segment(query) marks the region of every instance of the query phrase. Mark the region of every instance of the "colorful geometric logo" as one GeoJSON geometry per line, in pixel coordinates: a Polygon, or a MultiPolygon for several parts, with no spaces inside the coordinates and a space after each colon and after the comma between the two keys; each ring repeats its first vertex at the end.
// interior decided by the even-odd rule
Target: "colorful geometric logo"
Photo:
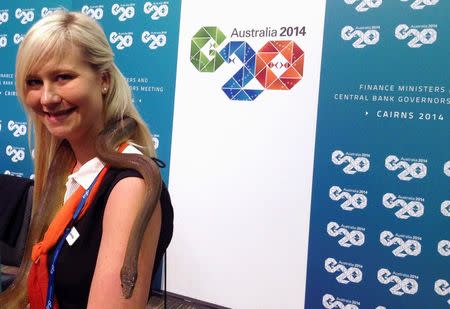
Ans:
{"type": "Polygon", "coordinates": [[[190,60],[197,70],[201,72],[215,72],[224,62],[231,63],[236,63],[237,58],[242,63],[242,67],[222,86],[222,89],[229,99],[240,101],[254,101],[265,89],[274,90],[289,90],[297,84],[303,77],[304,57],[304,53],[300,47],[293,41],[284,40],[276,41],[268,41],[257,53],[246,41],[229,41],[220,51],[218,49],[226,38],[222,31],[216,27],[203,27],[192,37],[190,60]]]}
{"type": "Polygon", "coordinates": [[[270,41],[259,50],[256,59],[256,77],[264,87],[265,89],[280,90],[289,90],[302,79],[304,62],[304,53],[296,43],[292,41],[270,41]]]}
{"type": "Polygon", "coordinates": [[[229,63],[234,63],[237,57],[242,62],[243,66],[223,85],[222,89],[228,97],[232,100],[252,101],[264,90],[260,89],[244,89],[255,77],[255,70],[256,64],[255,57],[256,53],[255,52],[248,43],[241,41],[231,41],[220,51],[220,55],[229,63]]]}
{"type": "Polygon", "coordinates": [[[215,72],[217,68],[221,66],[224,60],[217,50],[218,46],[226,39],[225,35],[216,27],[203,27],[193,36],[191,43],[191,63],[201,72],[215,72]]]}

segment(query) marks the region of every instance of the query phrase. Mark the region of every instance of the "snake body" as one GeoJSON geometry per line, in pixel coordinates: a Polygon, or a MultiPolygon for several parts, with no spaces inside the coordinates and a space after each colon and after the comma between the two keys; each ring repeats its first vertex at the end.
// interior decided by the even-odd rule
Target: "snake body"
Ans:
{"type": "Polygon", "coordinates": [[[118,123],[114,122],[106,126],[104,130],[99,135],[96,145],[97,155],[103,161],[114,167],[133,169],[139,172],[143,177],[146,187],[145,197],[135,219],[131,230],[123,263],[120,274],[123,296],[126,298],[131,298],[137,278],[137,267],[139,252],[146,227],[159,199],[162,186],[161,178],[158,167],[152,159],[142,155],[136,154],[122,154],[113,150],[121,143],[129,139],[136,128],[136,122],[130,118],[125,118],[118,123]]]}
{"type": "MultiPolygon", "coordinates": [[[[118,120],[109,122],[99,134],[96,143],[97,156],[105,163],[112,167],[135,170],[142,175],[146,188],[144,197],[132,226],[120,274],[123,297],[128,298],[132,296],[138,273],[138,258],[144,233],[160,197],[162,182],[157,164],[150,158],[143,155],[118,153],[115,149],[122,143],[130,139],[137,127],[136,121],[128,117],[118,120]]],[[[11,309],[24,308],[27,303],[27,279],[31,264],[31,247],[40,240],[46,228],[45,223],[52,214],[45,210],[45,206],[60,201],[62,197],[56,185],[52,183],[52,179],[57,179],[66,172],[59,169],[59,162],[67,161],[72,154],[71,150],[66,141],[63,141],[56,152],[48,171],[47,177],[48,181],[44,188],[43,195],[38,207],[34,208],[29,230],[25,252],[17,275],[13,283],[4,291],[0,295],[0,309],[11,309]]]]}

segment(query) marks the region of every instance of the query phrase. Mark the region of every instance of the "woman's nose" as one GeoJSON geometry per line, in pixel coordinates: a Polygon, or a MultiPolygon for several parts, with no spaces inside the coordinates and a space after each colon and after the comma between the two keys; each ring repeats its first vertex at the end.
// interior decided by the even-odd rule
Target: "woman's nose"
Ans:
{"type": "Polygon", "coordinates": [[[41,100],[41,104],[44,105],[50,105],[57,104],[61,102],[61,98],[57,93],[52,85],[46,84],[44,84],[43,88],[42,86],[41,100]]]}

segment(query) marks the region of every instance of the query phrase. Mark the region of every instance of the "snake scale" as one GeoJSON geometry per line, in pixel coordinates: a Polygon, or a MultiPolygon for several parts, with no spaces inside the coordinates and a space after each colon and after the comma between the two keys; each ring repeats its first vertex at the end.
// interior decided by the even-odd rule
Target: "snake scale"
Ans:
{"type": "MultiPolygon", "coordinates": [[[[136,120],[125,116],[123,119],[112,121],[106,124],[105,128],[99,133],[96,144],[97,157],[110,166],[115,168],[136,170],[142,175],[146,187],[145,195],[132,226],[120,274],[123,297],[128,298],[132,296],[138,273],[138,258],[144,233],[160,197],[162,182],[158,166],[151,158],[138,154],[123,154],[115,151],[120,144],[130,140],[137,127],[136,120]]],[[[36,210],[31,222],[24,257],[15,280],[4,292],[0,293],[0,309],[9,309],[24,308],[27,303],[26,287],[29,270],[31,266],[31,251],[32,245],[38,242],[44,230],[44,223],[49,215],[45,210],[44,206],[54,202],[58,197],[55,187],[51,182],[63,173],[57,163],[69,158],[71,154],[70,147],[61,147],[67,141],[63,141],[57,151],[49,168],[47,179],[49,179],[45,187],[40,205],[36,210]]]]}

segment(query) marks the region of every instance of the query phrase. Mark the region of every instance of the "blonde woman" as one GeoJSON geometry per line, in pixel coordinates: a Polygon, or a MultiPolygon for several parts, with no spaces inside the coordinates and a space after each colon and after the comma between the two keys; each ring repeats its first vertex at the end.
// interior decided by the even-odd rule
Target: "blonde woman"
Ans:
{"type": "Polygon", "coordinates": [[[60,11],[45,17],[32,26],[22,42],[17,55],[16,70],[16,85],[19,98],[26,110],[34,133],[33,145],[35,150],[35,186],[33,202],[33,216],[27,250],[21,268],[21,273],[12,287],[0,296],[0,303],[13,308],[30,303],[32,308],[44,304],[48,308],[144,308],[148,299],[152,276],[161,257],[170,240],[172,232],[172,209],[162,209],[159,200],[146,225],[137,265],[139,271],[132,294],[124,297],[121,284],[120,273],[126,252],[128,240],[135,219],[148,189],[141,175],[133,170],[110,167],[100,160],[95,146],[99,135],[112,120],[117,119],[131,118],[137,123],[135,131],[119,151],[126,153],[140,153],[147,157],[155,157],[155,152],[150,133],[132,103],[130,89],[125,79],[113,61],[113,53],[102,29],[94,20],[80,13],[60,11]],[[55,233],[65,215],[70,225],[64,223],[61,232],[55,233]],[[73,220],[71,216],[78,209],[83,209],[80,216],[73,220]],[[46,284],[40,283],[41,275],[48,276],[46,284]],[[63,214],[70,206],[76,209],[68,214],[63,214]],[[33,265],[28,278],[29,264],[33,265]]]}

